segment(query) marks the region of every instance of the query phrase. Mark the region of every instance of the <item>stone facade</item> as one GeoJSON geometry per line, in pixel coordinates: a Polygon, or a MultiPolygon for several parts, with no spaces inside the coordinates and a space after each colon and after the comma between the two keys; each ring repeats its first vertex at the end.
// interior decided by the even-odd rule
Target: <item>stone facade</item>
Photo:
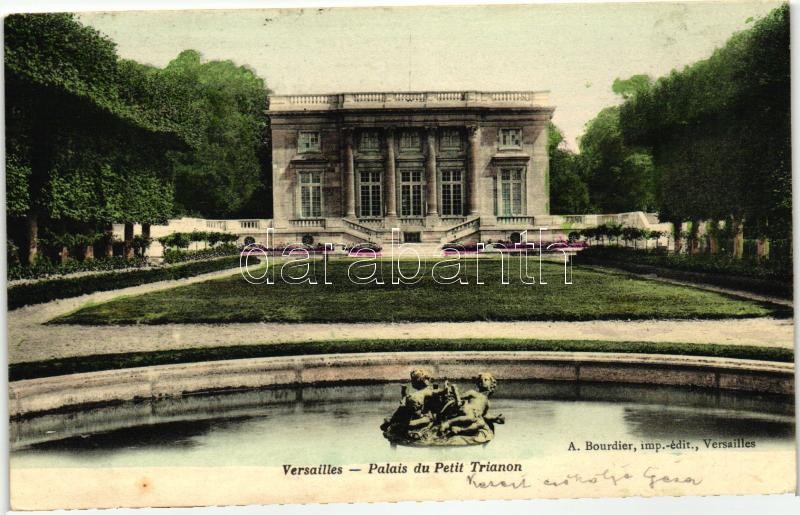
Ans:
{"type": "Polygon", "coordinates": [[[547,127],[554,111],[545,92],[438,92],[271,96],[269,110],[272,134],[274,225],[276,242],[384,243],[391,240],[391,228],[399,228],[404,242],[440,243],[510,239],[513,233],[535,229],[535,217],[549,215],[547,127]]]}

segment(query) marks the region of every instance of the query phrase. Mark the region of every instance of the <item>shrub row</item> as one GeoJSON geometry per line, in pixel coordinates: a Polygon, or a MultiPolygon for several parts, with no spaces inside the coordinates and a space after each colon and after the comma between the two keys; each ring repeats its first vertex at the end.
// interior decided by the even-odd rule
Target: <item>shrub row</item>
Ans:
{"type": "Polygon", "coordinates": [[[171,264],[210,258],[227,256],[238,255],[240,251],[236,245],[230,244],[225,244],[215,247],[206,249],[187,251],[169,249],[164,252],[163,258],[165,263],[171,264]]]}
{"type": "Polygon", "coordinates": [[[239,255],[218,259],[192,262],[184,264],[139,270],[88,275],[77,277],[47,280],[34,283],[13,286],[8,289],[8,310],[15,309],[23,306],[48,302],[54,300],[74,297],[95,292],[112,290],[154,282],[168,280],[180,279],[239,266],[239,255]]]}
{"type": "Polygon", "coordinates": [[[238,235],[234,234],[218,232],[195,231],[187,233],[176,232],[157,239],[165,247],[172,248],[176,247],[181,248],[186,248],[193,242],[205,242],[211,245],[215,245],[220,242],[228,244],[238,241],[238,235]]]}
{"type": "Polygon", "coordinates": [[[9,281],[21,279],[35,279],[49,276],[64,275],[72,273],[90,271],[107,271],[131,268],[142,268],[148,266],[148,260],[143,257],[136,257],[128,259],[122,256],[114,256],[81,261],[71,259],[63,263],[55,263],[45,258],[39,258],[33,266],[26,266],[18,264],[9,266],[7,276],[9,281]]]}
{"type": "Polygon", "coordinates": [[[780,269],[776,269],[747,260],[734,260],[728,256],[718,255],[705,255],[667,254],[663,252],[602,247],[591,247],[580,252],[574,259],[575,264],[591,264],[608,265],[635,273],[652,274],[672,279],[713,285],[756,293],[791,298],[793,291],[791,274],[780,269]]]}

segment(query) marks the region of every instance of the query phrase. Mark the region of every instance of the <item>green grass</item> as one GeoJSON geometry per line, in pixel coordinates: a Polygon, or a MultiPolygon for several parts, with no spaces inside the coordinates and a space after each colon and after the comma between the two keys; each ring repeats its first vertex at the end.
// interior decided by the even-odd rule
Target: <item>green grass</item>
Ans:
{"type": "Polygon", "coordinates": [[[408,321],[543,320],[712,319],[769,316],[791,316],[791,309],[741,299],[689,287],[660,283],[627,275],[574,267],[572,284],[564,285],[563,265],[544,263],[544,277],[548,284],[523,285],[519,279],[519,266],[515,259],[505,265],[510,284],[501,284],[499,259],[480,262],[480,278],[485,284],[475,284],[475,259],[468,259],[465,268],[469,285],[440,285],[431,278],[429,262],[428,271],[418,283],[411,285],[389,285],[389,261],[383,261],[386,285],[353,285],[346,274],[349,261],[331,261],[327,275],[333,285],[322,285],[321,264],[317,272],[319,284],[287,284],[279,280],[273,285],[248,283],[240,275],[116,300],[86,307],[56,319],[52,322],[90,325],[127,324],[270,322],[385,322],[408,321]]]}
{"type": "Polygon", "coordinates": [[[498,339],[470,339],[464,340],[421,339],[417,340],[374,340],[307,342],[243,345],[206,348],[191,348],[176,350],[95,355],[54,359],[34,362],[10,364],[9,377],[11,381],[86,372],[168,364],[263,357],[347,353],[437,351],[513,351],[609,352],[663,354],[720,357],[785,362],[793,362],[793,350],[785,348],[715,344],[578,340],[498,339]]]}

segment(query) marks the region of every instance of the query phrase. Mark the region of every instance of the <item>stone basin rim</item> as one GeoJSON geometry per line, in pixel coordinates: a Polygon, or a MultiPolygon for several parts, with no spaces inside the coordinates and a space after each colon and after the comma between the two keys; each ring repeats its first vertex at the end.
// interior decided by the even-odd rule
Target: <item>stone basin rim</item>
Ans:
{"type": "Polygon", "coordinates": [[[22,380],[9,382],[9,411],[12,416],[114,402],[185,395],[213,391],[281,386],[300,386],[360,382],[406,382],[412,368],[427,367],[437,379],[469,380],[482,370],[490,370],[500,380],[539,380],[687,386],[735,391],[793,395],[795,363],[788,363],[700,356],[582,352],[530,351],[426,351],[306,355],[197,362],[100,371],[22,380]]]}

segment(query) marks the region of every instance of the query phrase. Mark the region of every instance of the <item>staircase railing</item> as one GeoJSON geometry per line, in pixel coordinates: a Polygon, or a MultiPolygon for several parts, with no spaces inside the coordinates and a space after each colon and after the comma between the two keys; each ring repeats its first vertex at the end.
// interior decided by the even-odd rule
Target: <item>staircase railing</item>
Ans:
{"type": "Polygon", "coordinates": [[[373,229],[367,226],[357,222],[349,219],[344,218],[342,219],[346,226],[353,230],[363,233],[367,235],[371,238],[376,238],[380,236],[381,232],[373,229]]]}

